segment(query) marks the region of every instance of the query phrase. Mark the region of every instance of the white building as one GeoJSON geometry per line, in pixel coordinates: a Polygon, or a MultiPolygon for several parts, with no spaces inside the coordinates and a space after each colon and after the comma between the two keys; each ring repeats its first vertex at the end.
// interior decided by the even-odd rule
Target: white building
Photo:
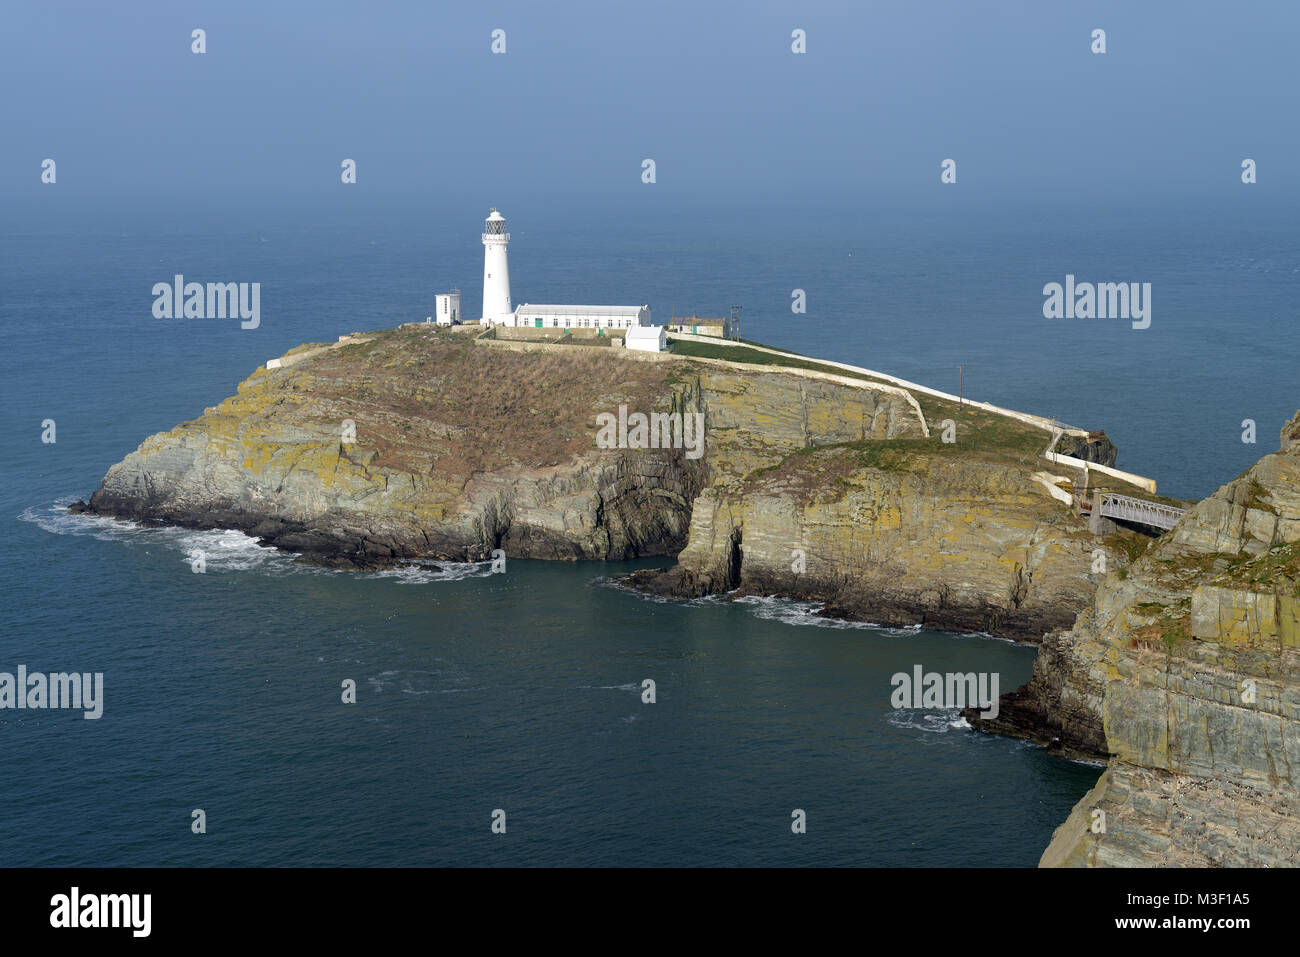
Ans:
{"type": "Polygon", "coordinates": [[[665,327],[652,325],[629,327],[625,339],[626,347],[633,350],[655,352],[660,352],[665,350],[667,344],[665,327]]]}
{"type": "Polygon", "coordinates": [[[506,219],[493,207],[485,222],[482,240],[485,249],[483,291],[482,322],[486,324],[511,324],[513,310],[511,305],[507,248],[511,236],[506,230],[506,219]]]}
{"type": "Polygon", "coordinates": [[[461,294],[459,290],[453,290],[448,293],[439,294],[435,295],[435,320],[438,325],[448,326],[463,322],[463,317],[461,310],[461,294]]]}
{"type": "Polygon", "coordinates": [[[538,305],[526,303],[518,306],[515,311],[512,324],[516,326],[559,329],[588,328],[627,329],[640,326],[648,326],[650,322],[650,307],[645,304],[638,306],[550,305],[538,305]]]}
{"type": "MultiPolygon", "coordinates": [[[[482,324],[520,327],[562,329],[586,328],[605,329],[627,329],[650,324],[650,308],[646,303],[639,306],[552,305],[523,304],[514,309],[511,305],[507,252],[510,236],[506,229],[506,219],[493,207],[485,222],[482,240],[485,249],[482,324]]],[[[444,325],[441,294],[438,298],[438,322],[444,325]]]]}

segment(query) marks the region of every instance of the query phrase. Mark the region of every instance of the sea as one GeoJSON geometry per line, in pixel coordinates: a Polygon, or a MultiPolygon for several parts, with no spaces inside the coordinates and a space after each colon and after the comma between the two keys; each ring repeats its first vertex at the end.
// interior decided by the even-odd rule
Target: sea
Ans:
{"type": "MultiPolygon", "coordinates": [[[[306,568],[237,532],[144,528],[66,511],[147,436],[203,414],[260,364],[298,344],[425,319],[437,292],[461,288],[467,315],[477,314],[486,200],[453,194],[371,200],[336,190],[329,195],[153,203],[101,196],[94,203],[40,198],[10,211],[0,241],[5,456],[0,459],[4,602],[0,671],[103,673],[103,716],[87,721],[78,710],[0,710],[0,866],[1032,866],[1101,768],[971,729],[955,711],[891,707],[892,675],[914,671],[997,673],[1004,693],[1029,679],[1036,648],[992,637],[826,620],[813,604],[766,598],[655,601],[617,586],[617,575],[668,559],[620,563],[509,562],[503,574],[484,564],[366,574],[306,568]],[[152,287],[178,273],[190,281],[261,282],[261,322],[154,318],[152,287]],[[202,574],[189,561],[196,548],[208,556],[202,574]]],[[[821,206],[781,196],[759,205],[523,196],[506,206],[514,302],[650,303],[655,319],[740,313],[743,338],[871,368],[955,392],[1087,427],[1105,430],[1119,448],[1119,467],[1156,478],[1163,494],[1190,500],[1209,494],[1276,447],[1279,427],[1298,407],[1300,248],[1293,211],[1261,205],[896,209],[852,197],[821,206]],[[1150,328],[1120,320],[1044,318],[1044,285],[1075,281],[1152,283],[1150,328]]]]}

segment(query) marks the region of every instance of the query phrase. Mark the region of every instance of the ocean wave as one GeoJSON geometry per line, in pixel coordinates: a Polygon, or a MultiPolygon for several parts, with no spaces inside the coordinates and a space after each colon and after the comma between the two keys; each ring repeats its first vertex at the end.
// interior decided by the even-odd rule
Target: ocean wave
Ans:
{"type": "Polygon", "coordinates": [[[679,603],[680,600],[664,596],[649,594],[612,578],[601,577],[594,580],[592,584],[626,593],[648,602],[659,604],[679,603]]]}
{"type": "Polygon", "coordinates": [[[790,599],[777,596],[744,596],[732,599],[724,595],[695,599],[692,603],[730,603],[752,605],[757,617],[798,626],[811,626],[838,629],[867,629],[891,637],[907,637],[926,631],[959,638],[987,639],[1013,645],[1024,644],[1013,639],[994,635],[987,632],[959,632],[930,627],[920,624],[893,626],[874,622],[851,620],[822,615],[821,612],[825,606],[823,602],[790,599]]]}
{"type": "Polygon", "coordinates": [[[699,606],[719,606],[733,604],[749,606],[756,617],[793,626],[809,626],[834,629],[870,630],[889,637],[908,637],[927,630],[956,637],[988,639],[1014,645],[1022,642],[983,632],[957,632],[927,627],[921,624],[894,626],[874,622],[853,620],[821,615],[826,603],[817,601],[792,599],[778,596],[735,595],[738,589],[728,593],[707,595],[692,599],[684,600],[652,595],[611,579],[599,579],[598,584],[630,593],[644,600],[656,603],[676,603],[699,606]]]}
{"type": "Polygon", "coordinates": [[[925,628],[920,624],[900,626],[890,626],[875,622],[845,619],[821,614],[825,606],[824,602],[790,599],[777,596],[756,596],[750,595],[732,599],[732,603],[751,606],[756,617],[796,626],[809,626],[836,629],[869,630],[892,637],[914,636],[925,628]]]}
{"type": "Polygon", "coordinates": [[[961,638],[972,638],[990,640],[1013,645],[1023,645],[1028,643],[1026,642],[1006,637],[991,634],[983,631],[977,632],[941,632],[961,638]]]}
{"type": "Polygon", "coordinates": [[[1082,765],[1093,768],[1104,769],[1109,766],[1106,760],[1078,757],[1068,757],[1067,760],[1073,763],[1082,765]]]}
{"type": "Polygon", "coordinates": [[[481,687],[447,687],[446,685],[467,684],[471,679],[463,675],[445,672],[404,670],[385,670],[365,679],[373,692],[379,694],[393,689],[401,693],[421,696],[431,694],[453,694],[481,690],[481,687]]]}
{"type": "Polygon", "coordinates": [[[789,599],[772,596],[750,596],[733,599],[734,604],[750,606],[753,614],[760,619],[776,621],[793,626],[809,626],[838,629],[866,629],[880,631],[890,631],[877,623],[853,621],[823,616],[818,613],[825,607],[823,602],[789,599]]]}
{"type": "Polygon", "coordinates": [[[886,719],[891,726],[902,729],[916,730],[931,733],[945,733],[951,730],[971,729],[969,724],[958,709],[898,709],[888,712],[886,719]]]}
{"type": "Polygon", "coordinates": [[[368,573],[368,577],[393,579],[399,584],[423,584],[439,582],[457,581],[465,579],[489,577],[492,573],[492,561],[473,563],[450,563],[429,561],[409,564],[398,568],[368,573]],[[419,567],[420,564],[436,564],[440,571],[419,567]]]}
{"type": "Polygon", "coordinates": [[[47,503],[28,507],[19,514],[19,520],[31,523],[51,534],[86,537],[131,545],[161,546],[176,550],[176,560],[192,572],[196,553],[202,552],[205,573],[254,571],[271,575],[322,575],[349,574],[367,578],[393,579],[400,584],[426,584],[482,577],[491,574],[491,562],[465,563],[423,562],[438,565],[439,571],[421,568],[415,563],[380,572],[349,572],[293,563],[297,554],[261,545],[256,537],[234,529],[195,530],[169,526],[146,526],[135,522],[86,513],[74,514],[66,508],[77,500],[77,496],[66,496],[47,503]]]}
{"type": "Polygon", "coordinates": [[[176,550],[176,560],[191,569],[197,551],[203,554],[205,573],[216,571],[276,570],[321,571],[292,564],[293,554],[259,545],[257,538],[233,529],[196,530],[167,526],[145,526],[136,522],[85,513],[75,514],[67,511],[67,506],[78,500],[74,495],[43,504],[29,507],[19,514],[19,520],[31,523],[51,534],[86,537],[131,545],[161,546],[176,550]]]}
{"type": "Polygon", "coordinates": [[[20,521],[31,523],[52,534],[90,536],[104,541],[117,540],[128,540],[133,532],[149,531],[133,522],[126,522],[91,514],[74,514],[67,511],[68,506],[79,500],[74,496],[68,496],[40,505],[30,506],[17,516],[20,521]]]}

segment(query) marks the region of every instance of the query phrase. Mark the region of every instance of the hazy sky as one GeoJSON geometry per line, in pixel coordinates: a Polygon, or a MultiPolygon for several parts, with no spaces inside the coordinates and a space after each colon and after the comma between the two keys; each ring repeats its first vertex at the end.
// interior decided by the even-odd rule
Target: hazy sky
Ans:
{"type": "Polygon", "coordinates": [[[940,162],[953,157],[963,198],[1033,206],[1042,198],[1070,196],[1120,204],[1159,199],[1195,203],[1238,194],[1242,158],[1259,162],[1257,192],[1292,203],[1298,186],[1287,164],[1300,154],[1297,52],[1300,4],[1276,2],[995,2],[904,0],[718,3],[509,0],[490,4],[428,2],[87,2],[9,4],[1,41],[0,200],[22,206],[40,191],[40,161],[54,157],[63,199],[201,198],[307,194],[338,188],[341,160],[356,159],[359,185],[372,195],[465,198],[502,206],[541,193],[597,199],[635,196],[645,157],[657,163],[657,202],[835,202],[850,205],[941,201],[940,162]],[[206,29],[207,53],[191,53],[191,30],[206,29]],[[807,54],[791,53],[791,31],[806,30],[807,54]],[[1106,30],[1106,54],[1090,52],[1092,29],[1106,30]],[[506,32],[506,54],[491,53],[491,32],[506,32]]]}

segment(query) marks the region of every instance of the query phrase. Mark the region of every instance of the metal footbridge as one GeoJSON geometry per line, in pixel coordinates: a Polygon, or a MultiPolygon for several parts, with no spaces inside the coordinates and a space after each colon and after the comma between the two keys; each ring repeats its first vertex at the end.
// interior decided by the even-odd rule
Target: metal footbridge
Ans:
{"type": "Polygon", "coordinates": [[[1172,529],[1186,513],[1184,509],[1110,492],[1100,492],[1098,498],[1098,513],[1103,517],[1142,524],[1166,530],[1172,529]]]}

